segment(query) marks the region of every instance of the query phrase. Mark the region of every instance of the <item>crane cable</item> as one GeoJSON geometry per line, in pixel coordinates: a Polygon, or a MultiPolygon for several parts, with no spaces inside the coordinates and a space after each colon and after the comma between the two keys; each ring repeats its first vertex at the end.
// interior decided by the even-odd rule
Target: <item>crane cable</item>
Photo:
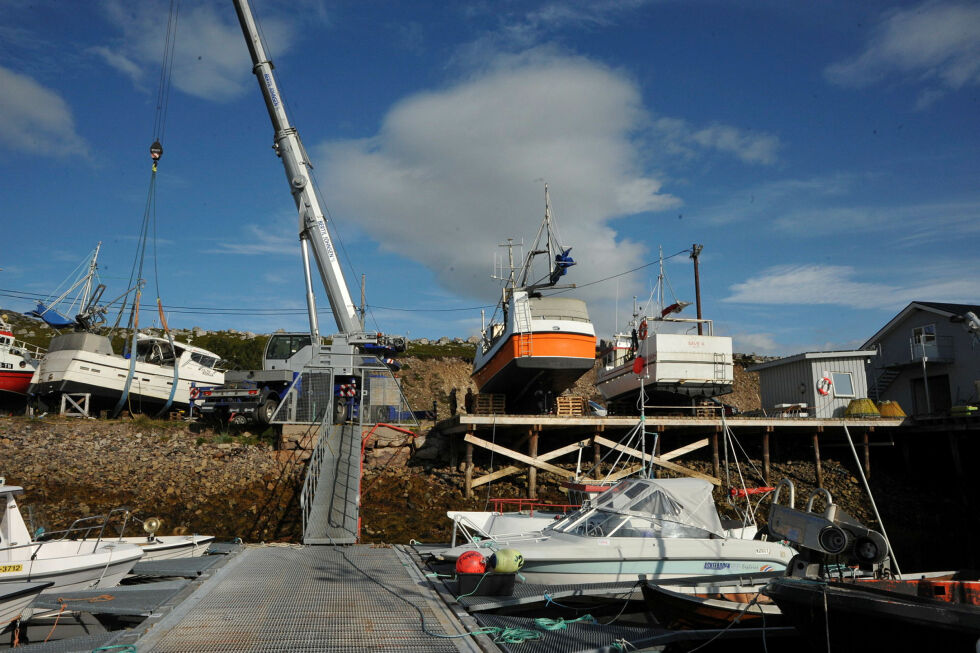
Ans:
{"type": "MultiPolygon", "coordinates": [[[[152,165],[148,192],[138,242],[137,254],[134,259],[129,282],[132,288],[135,279],[136,290],[129,318],[128,326],[132,334],[131,341],[124,350],[124,355],[128,354],[130,361],[129,369],[122,395],[116,405],[113,416],[118,416],[128,400],[136,365],[139,322],[139,306],[145,282],[143,272],[148,241],[152,236],[153,246],[153,259],[157,304],[164,330],[167,335],[173,360],[174,374],[169,397],[157,415],[163,415],[172,404],[178,386],[179,368],[174,341],[165,321],[160,296],[156,246],[156,183],[158,164],[164,151],[160,142],[164,135],[170,95],[180,0],[171,0],[159,81],[153,128],[153,142],[150,148],[152,165]]],[[[125,300],[119,314],[125,310],[125,300]]]]}

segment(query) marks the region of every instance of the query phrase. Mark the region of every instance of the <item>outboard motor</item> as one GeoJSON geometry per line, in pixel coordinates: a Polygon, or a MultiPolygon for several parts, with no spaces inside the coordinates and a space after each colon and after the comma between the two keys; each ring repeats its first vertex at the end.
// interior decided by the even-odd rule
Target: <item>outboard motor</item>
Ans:
{"type": "Polygon", "coordinates": [[[787,576],[803,578],[821,578],[821,567],[826,564],[858,565],[863,570],[879,571],[887,557],[888,547],[887,542],[882,534],[866,527],[834,503],[829,492],[823,488],[816,489],[808,500],[805,510],[794,509],[795,490],[791,480],[784,479],[776,486],[768,523],[768,531],[776,538],[786,540],[801,551],[790,561],[787,571],[787,576]],[[819,496],[825,499],[826,507],[823,513],[814,512],[814,503],[819,496]],[[789,505],[779,504],[780,490],[785,486],[789,490],[789,505]]]}

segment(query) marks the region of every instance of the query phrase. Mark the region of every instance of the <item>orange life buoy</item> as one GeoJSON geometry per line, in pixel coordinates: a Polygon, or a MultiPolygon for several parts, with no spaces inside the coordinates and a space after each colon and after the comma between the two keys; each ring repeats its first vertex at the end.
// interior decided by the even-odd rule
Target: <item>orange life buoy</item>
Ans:
{"type": "Polygon", "coordinates": [[[832,381],[829,377],[825,376],[817,381],[816,388],[819,394],[825,396],[829,394],[832,387],[832,381]]]}
{"type": "Polygon", "coordinates": [[[648,332],[648,327],[647,322],[644,318],[640,323],[638,331],[638,338],[641,340],[645,340],[647,336],[648,332]]]}

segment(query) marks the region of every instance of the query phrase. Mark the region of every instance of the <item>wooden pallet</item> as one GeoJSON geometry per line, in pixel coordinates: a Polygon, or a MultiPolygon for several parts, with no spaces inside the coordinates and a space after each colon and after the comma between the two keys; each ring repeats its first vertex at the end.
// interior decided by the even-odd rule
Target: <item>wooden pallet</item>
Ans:
{"type": "Polygon", "coordinates": [[[583,416],[587,414],[588,403],[586,398],[577,396],[560,396],[556,398],[556,416],[583,416]]]}
{"type": "Polygon", "coordinates": [[[482,415],[495,414],[505,414],[505,395],[501,394],[483,393],[474,395],[473,408],[474,414],[482,415]]]}

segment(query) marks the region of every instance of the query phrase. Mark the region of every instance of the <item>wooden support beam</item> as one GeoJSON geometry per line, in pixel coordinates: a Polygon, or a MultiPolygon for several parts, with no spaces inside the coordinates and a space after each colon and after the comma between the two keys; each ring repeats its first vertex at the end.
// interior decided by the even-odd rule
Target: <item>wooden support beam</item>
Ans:
{"type": "Polygon", "coordinates": [[[769,486],[769,480],[771,477],[770,442],[770,436],[773,427],[767,426],[763,434],[762,447],[763,469],[764,483],[769,486]]]}
{"type": "Polygon", "coordinates": [[[709,442],[709,438],[705,438],[666,453],[660,455],[659,458],[663,460],[671,460],[701,448],[708,446],[709,442]]]}
{"type": "Polygon", "coordinates": [[[870,479],[871,474],[870,463],[870,452],[869,431],[872,429],[866,429],[863,434],[862,438],[863,450],[863,463],[865,475],[866,478],[870,479]]]}
{"type": "Polygon", "coordinates": [[[716,485],[722,485],[719,478],[701,473],[676,464],[662,458],[659,458],[613,441],[600,437],[596,437],[596,442],[602,445],[615,450],[624,452],[633,457],[647,460],[663,467],[691,477],[702,478],[716,485]]]}
{"type": "Polygon", "coordinates": [[[465,446],[465,473],[464,480],[465,498],[471,498],[473,495],[472,475],[473,477],[473,443],[467,442],[465,446]]]}
{"type": "Polygon", "coordinates": [[[720,477],[720,467],[719,444],[719,434],[717,430],[711,437],[712,449],[712,455],[713,473],[715,477],[720,477]]]}
{"type": "MultiPolygon", "coordinates": [[[[525,471],[527,467],[520,467],[511,465],[500,469],[496,471],[473,480],[473,488],[507,476],[525,471]]],[[[572,452],[579,448],[587,446],[592,443],[592,438],[587,438],[552,451],[537,456],[537,461],[547,461],[572,452]]]]}
{"type": "Polygon", "coordinates": [[[816,486],[819,488],[823,487],[823,476],[820,453],[819,442],[819,435],[823,428],[818,426],[818,430],[812,436],[813,442],[816,480],[816,486]]]}
{"type": "MultiPolygon", "coordinates": [[[[537,452],[539,435],[541,428],[540,426],[532,426],[529,433],[528,452],[529,457],[533,459],[537,457],[537,452]]],[[[533,466],[528,466],[528,498],[532,499],[536,499],[536,481],[537,469],[533,466]]]]}
{"type": "Polygon", "coordinates": [[[567,478],[573,478],[575,473],[528,456],[517,451],[512,450],[469,434],[464,439],[464,441],[509,457],[520,462],[522,462],[544,470],[552,472],[567,478]]]}

